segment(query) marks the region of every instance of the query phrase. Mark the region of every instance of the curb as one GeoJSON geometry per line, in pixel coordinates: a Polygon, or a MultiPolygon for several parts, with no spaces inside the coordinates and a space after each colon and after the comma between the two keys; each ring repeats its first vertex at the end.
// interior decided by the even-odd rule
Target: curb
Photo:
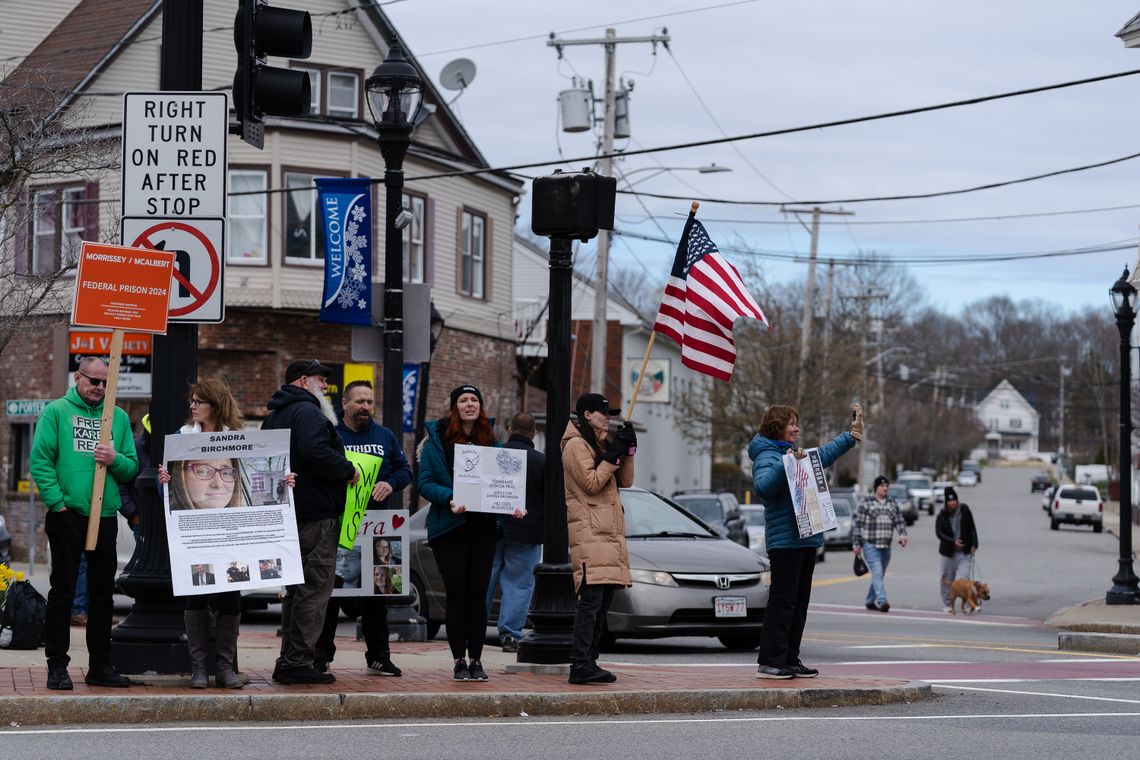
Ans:
{"type": "Polygon", "coordinates": [[[1135,656],[1140,656],[1140,635],[1125,633],[1083,632],[1066,631],[1058,634],[1058,650],[1067,650],[1117,654],[1135,656]]]}
{"type": "Polygon", "coordinates": [[[890,704],[933,698],[932,686],[918,680],[895,686],[810,688],[712,689],[661,692],[625,691],[578,693],[383,694],[377,693],[221,696],[154,696],[0,697],[0,713],[12,726],[43,725],[170,723],[198,721],[216,722],[325,721],[379,719],[426,719],[675,713],[890,704]]]}

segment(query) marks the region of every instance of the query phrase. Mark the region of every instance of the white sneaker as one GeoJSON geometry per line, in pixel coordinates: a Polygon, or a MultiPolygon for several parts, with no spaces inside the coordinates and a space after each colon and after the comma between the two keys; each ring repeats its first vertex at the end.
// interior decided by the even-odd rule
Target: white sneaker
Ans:
{"type": "Polygon", "coordinates": [[[949,606],[944,606],[942,610],[945,613],[951,613],[953,609],[949,606]]]}

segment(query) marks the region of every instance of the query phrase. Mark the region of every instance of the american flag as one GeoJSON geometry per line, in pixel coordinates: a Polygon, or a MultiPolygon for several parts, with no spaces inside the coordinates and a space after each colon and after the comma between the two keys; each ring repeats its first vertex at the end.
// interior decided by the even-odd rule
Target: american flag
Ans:
{"type": "Polygon", "coordinates": [[[699,372],[727,381],[731,378],[736,355],[732,330],[735,320],[740,317],[751,317],[768,326],[768,321],[757,303],[747,291],[736,268],[723,257],[701,223],[690,215],[680,242],[658,315],[653,329],[674,339],[682,347],[682,364],[699,372]]]}

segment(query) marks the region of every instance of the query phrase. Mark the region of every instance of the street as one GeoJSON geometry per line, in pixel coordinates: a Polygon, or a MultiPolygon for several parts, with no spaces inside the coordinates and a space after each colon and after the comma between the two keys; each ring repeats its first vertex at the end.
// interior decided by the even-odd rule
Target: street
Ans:
{"type": "MultiPolygon", "coordinates": [[[[906,758],[944,751],[971,758],[1001,753],[1005,757],[1066,756],[1133,757],[1140,730],[1140,658],[1057,651],[1057,631],[1045,627],[1042,620],[1058,609],[1102,594],[1115,567],[1116,537],[1073,527],[1051,532],[1037,494],[1029,495],[1029,469],[987,470],[981,487],[962,490],[961,499],[972,508],[981,534],[978,567],[994,593],[980,615],[952,617],[940,611],[934,519],[924,514],[910,530],[910,546],[895,551],[887,578],[892,611],[885,614],[864,609],[865,580],[851,575],[851,552],[832,551],[818,568],[803,657],[827,676],[891,676],[931,682],[936,699],[910,704],[754,712],[571,718],[529,718],[297,725],[264,724],[10,729],[5,732],[5,747],[26,760],[57,756],[60,742],[79,738],[92,756],[152,757],[155,740],[163,742],[166,757],[229,756],[239,746],[278,758],[337,756],[397,756],[405,758],[516,756],[625,758],[634,745],[639,756],[690,758],[697,747],[703,753],[745,753],[771,745],[790,758],[830,757],[850,748],[852,742],[874,747],[876,756],[906,758]]],[[[754,654],[729,653],[713,639],[686,638],[655,641],[621,641],[602,661],[627,668],[694,667],[723,669],[724,679],[751,679],[755,668],[754,654]]],[[[272,615],[263,614],[253,627],[273,626],[272,615]]],[[[351,624],[343,622],[340,634],[351,635],[351,624]]]]}

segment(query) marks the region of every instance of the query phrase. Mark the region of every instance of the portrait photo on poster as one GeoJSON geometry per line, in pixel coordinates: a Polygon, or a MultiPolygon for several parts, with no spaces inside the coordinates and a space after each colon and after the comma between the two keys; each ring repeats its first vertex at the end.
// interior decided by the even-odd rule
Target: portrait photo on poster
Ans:
{"type": "Polygon", "coordinates": [[[258,560],[259,576],[260,580],[279,580],[282,576],[282,560],[279,558],[263,559],[258,560]]]}
{"type": "Polygon", "coordinates": [[[250,581],[249,564],[236,561],[230,562],[226,570],[226,575],[227,583],[237,583],[250,581]]]}
{"type": "Polygon", "coordinates": [[[221,586],[227,591],[244,591],[300,583],[304,580],[292,492],[289,459],[290,435],[288,430],[230,430],[206,433],[187,432],[165,436],[164,466],[170,478],[163,488],[166,510],[166,532],[171,568],[211,564],[214,580],[208,582],[201,573],[172,575],[174,595],[182,596],[217,592],[221,586]]]}
{"type": "Polygon", "coordinates": [[[337,582],[332,596],[355,596],[400,595],[407,593],[405,581],[408,571],[408,558],[405,551],[407,544],[407,522],[409,514],[407,510],[369,510],[364,513],[359,532],[351,549],[338,548],[336,567],[337,582]]]}

